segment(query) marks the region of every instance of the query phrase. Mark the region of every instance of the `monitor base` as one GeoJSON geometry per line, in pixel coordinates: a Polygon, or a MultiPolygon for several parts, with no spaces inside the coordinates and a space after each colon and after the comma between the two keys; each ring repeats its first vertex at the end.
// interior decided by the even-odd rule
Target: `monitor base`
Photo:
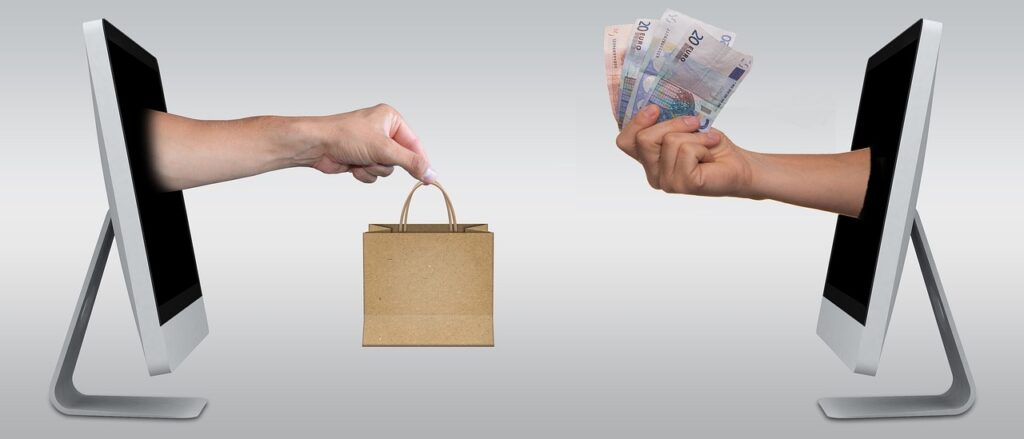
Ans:
{"type": "Polygon", "coordinates": [[[206,400],[201,398],[85,395],[74,386],[73,377],[99,286],[114,238],[114,231],[111,217],[109,211],[105,218],[72,320],[51,385],[51,403],[55,409],[66,415],[149,418],[173,418],[182,419],[198,417],[207,404],[206,400]]]}
{"type": "Polygon", "coordinates": [[[952,382],[947,392],[937,395],[902,396],[844,397],[819,399],[818,403],[827,417],[840,419],[940,416],[959,415],[969,410],[974,403],[976,395],[974,384],[939,277],[938,272],[927,241],[919,213],[915,212],[911,237],[922,271],[926,287],[952,374],[952,382]]]}

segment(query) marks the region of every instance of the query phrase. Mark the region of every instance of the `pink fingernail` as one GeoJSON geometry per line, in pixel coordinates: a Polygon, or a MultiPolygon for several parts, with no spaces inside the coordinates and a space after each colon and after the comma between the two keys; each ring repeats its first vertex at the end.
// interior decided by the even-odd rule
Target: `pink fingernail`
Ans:
{"type": "Polygon", "coordinates": [[[428,168],[422,179],[424,183],[432,183],[436,181],[437,179],[437,173],[432,168],[428,168]]]}

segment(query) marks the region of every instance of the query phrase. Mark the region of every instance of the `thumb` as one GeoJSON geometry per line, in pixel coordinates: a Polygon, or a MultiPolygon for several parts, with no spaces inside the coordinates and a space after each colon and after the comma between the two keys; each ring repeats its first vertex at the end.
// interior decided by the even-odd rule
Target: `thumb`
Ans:
{"type": "Polygon", "coordinates": [[[629,156],[639,160],[638,151],[638,141],[637,136],[639,132],[654,125],[657,121],[660,108],[654,105],[649,105],[640,111],[628,122],[624,125],[616,139],[616,145],[629,156]]]}
{"type": "Polygon", "coordinates": [[[437,178],[436,172],[431,168],[425,155],[406,148],[393,140],[388,139],[382,148],[379,148],[379,157],[375,160],[382,165],[394,166],[398,166],[404,169],[413,177],[425,183],[433,183],[437,178]]]}
{"type": "Polygon", "coordinates": [[[634,139],[638,132],[651,126],[657,122],[660,111],[659,107],[655,105],[648,105],[640,110],[632,119],[623,126],[620,134],[634,139]]]}

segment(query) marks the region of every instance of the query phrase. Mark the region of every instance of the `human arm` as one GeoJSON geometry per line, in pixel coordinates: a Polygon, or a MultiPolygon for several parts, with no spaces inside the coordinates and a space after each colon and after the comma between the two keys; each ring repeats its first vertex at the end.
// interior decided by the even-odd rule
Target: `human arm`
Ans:
{"type": "Polygon", "coordinates": [[[649,185],[664,192],[709,196],[729,196],[756,199],[771,199],[791,204],[857,217],[861,211],[870,173],[870,150],[866,148],[835,154],[770,154],[753,152],[739,147],[720,131],[713,129],[706,133],[696,133],[698,122],[695,117],[680,117],[656,124],[658,108],[650,105],[622,129],[616,143],[620,148],[643,165],[649,185]]]}
{"type": "Polygon", "coordinates": [[[156,111],[148,111],[147,118],[151,166],[159,186],[166,191],[178,190],[255,175],[274,170],[300,166],[311,167],[330,174],[350,171],[357,180],[367,183],[391,174],[394,165],[404,168],[415,178],[429,183],[437,178],[419,141],[397,111],[384,104],[360,110],[327,116],[305,116],[299,117],[261,116],[232,120],[198,120],[156,111]]]}

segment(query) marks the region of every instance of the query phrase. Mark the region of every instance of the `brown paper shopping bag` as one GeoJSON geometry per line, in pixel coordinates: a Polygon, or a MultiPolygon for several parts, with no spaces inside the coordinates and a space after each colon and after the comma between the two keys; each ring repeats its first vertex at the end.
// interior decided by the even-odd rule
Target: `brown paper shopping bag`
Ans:
{"type": "Polygon", "coordinates": [[[407,196],[399,224],[372,224],[364,235],[363,245],[364,275],[364,315],[363,346],[493,346],[493,235],[484,224],[458,224],[448,193],[437,183],[432,184],[441,190],[448,212],[448,224],[408,224],[408,212],[413,195],[424,183],[418,183],[407,196]]]}

